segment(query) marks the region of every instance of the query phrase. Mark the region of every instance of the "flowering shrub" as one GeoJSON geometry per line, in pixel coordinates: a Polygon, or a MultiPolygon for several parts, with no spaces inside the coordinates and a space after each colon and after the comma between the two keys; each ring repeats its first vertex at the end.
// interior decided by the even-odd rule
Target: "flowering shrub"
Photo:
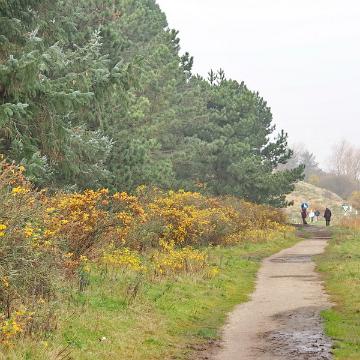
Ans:
{"type": "Polygon", "coordinates": [[[46,231],[43,219],[44,204],[47,198],[44,192],[32,190],[31,185],[24,177],[24,168],[16,166],[1,159],[0,164],[0,201],[2,205],[0,209],[0,310],[0,338],[2,342],[10,342],[14,338],[31,329],[44,328],[43,323],[50,323],[45,316],[38,322],[37,318],[23,314],[20,309],[29,308],[29,314],[34,307],[40,310],[39,299],[44,301],[44,306],[54,298],[57,285],[56,284],[62,277],[62,265],[59,259],[60,249],[54,244],[50,246],[52,239],[45,237],[46,231]]]}
{"type": "Polygon", "coordinates": [[[135,271],[140,271],[144,270],[140,256],[138,253],[127,248],[117,249],[112,245],[109,249],[105,251],[100,260],[101,263],[108,267],[116,268],[129,269],[135,271]]]}
{"type": "Polygon", "coordinates": [[[0,315],[0,344],[11,345],[13,339],[24,333],[28,323],[31,321],[32,313],[29,312],[24,308],[13,312],[10,318],[6,318],[4,315],[0,315]]]}
{"type": "Polygon", "coordinates": [[[156,252],[153,256],[153,261],[155,268],[156,274],[165,275],[175,274],[186,271],[187,272],[197,272],[204,269],[206,266],[206,255],[204,251],[197,250],[190,247],[186,247],[178,249],[175,248],[175,242],[168,243],[164,241],[161,241],[162,250],[156,252]]]}
{"type": "Polygon", "coordinates": [[[5,235],[5,231],[7,228],[7,226],[3,224],[0,224],[0,237],[6,236],[5,235]]]}
{"type": "Polygon", "coordinates": [[[25,168],[0,160],[0,244],[0,341],[6,343],[26,332],[51,330],[56,324],[55,311],[43,311],[50,308],[59,294],[65,294],[67,287],[77,286],[77,291],[84,291],[90,282],[92,269],[103,268],[125,275],[125,271],[148,280],[184,273],[202,273],[208,279],[218,275],[219,269],[208,264],[205,246],[235,244],[241,242],[269,241],[290,231],[284,224],[285,218],[281,211],[269,207],[252,204],[236,198],[212,198],[194,192],[178,191],[163,192],[158,189],[139,188],[133,196],[124,192],[110,193],[108,189],[90,190],[74,193],[57,193],[50,195],[45,191],[38,191],[25,179],[25,168]]]}
{"type": "Polygon", "coordinates": [[[234,227],[231,216],[231,210],[208,198],[198,193],[194,193],[181,191],[177,192],[170,191],[168,194],[162,194],[155,199],[149,206],[150,210],[150,218],[158,218],[163,225],[159,234],[159,238],[168,242],[174,241],[175,245],[198,245],[219,242],[221,237],[227,232],[231,231],[234,227]]]}

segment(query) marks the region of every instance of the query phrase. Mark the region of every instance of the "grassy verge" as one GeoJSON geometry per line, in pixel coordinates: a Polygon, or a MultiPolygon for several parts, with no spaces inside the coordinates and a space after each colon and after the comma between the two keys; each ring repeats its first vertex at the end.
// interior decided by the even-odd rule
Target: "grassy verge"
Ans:
{"type": "Polygon", "coordinates": [[[134,285],[134,279],[129,280],[124,276],[108,276],[104,278],[100,273],[93,273],[90,286],[81,294],[74,294],[72,301],[61,305],[63,314],[56,332],[41,341],[24,340],[2,357],[6,359],[76,359],[80,360],[111,359],[180,359],[191,358],[191,348],[197,345],[218,337],[218,331],[224,323],[227,314],[236,304],[246,301],[253,288],[256,274],[262,259],[296,242],[294,237],[264,243],[251,243],[229,248],[210,248],[209,255],[211,262],[220,268],[220,273],[215,276],[189,275],[152,283],[142,283],[139,278],[137,289],[127,286],[127,281],[134,285]]]}
{"type": "Polygon", "coordinates": [[[336,306],[332,309],[323,313],[325,320],[327,334],[334,339],[334,355],[336,359],[360,359],[360,233],[352,232],[349,230],[339,230],[334,233],[334,236],[324,255],[318,259],[318,268],[324,275],[327,290],[336,306]]]}

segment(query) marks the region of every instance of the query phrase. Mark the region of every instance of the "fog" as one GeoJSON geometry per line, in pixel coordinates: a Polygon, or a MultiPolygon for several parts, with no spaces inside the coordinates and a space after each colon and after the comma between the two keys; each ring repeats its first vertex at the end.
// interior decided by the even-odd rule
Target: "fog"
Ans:
{"type": "Polygon", "coordinates": [[[299,1],[277,0],[193,0],[158,0],[158,3],[167,15],[170,27],[179,30],[183,52],[188,51],[195,57],[194,71],[206,76],[209,69],[224,68],[228,77],[244,82],[253,90],[258,91],[268,101],[279,129],[285,129],[289,134],[291,143],[302,143],[316,155],[322,166],[326,167],[326,158],[333,144],[344,138],[359,146],[360,126],[360,45],[360,2],[353,0],[303,0],[299,1]]]}

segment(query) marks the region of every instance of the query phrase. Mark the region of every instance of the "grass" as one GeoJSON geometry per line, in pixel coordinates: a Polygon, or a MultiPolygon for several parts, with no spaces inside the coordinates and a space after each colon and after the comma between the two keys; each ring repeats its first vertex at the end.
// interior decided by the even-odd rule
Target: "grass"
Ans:
{"type": "Polygon", "coordinates": [[[326,251],[318,260],[318,268],[324,275],[325,282],[327,291],[331,296],[332,301],[336,304],[333,308],[323,313],[327,334],[334,339],[334,353],[335,359],[343,360],[360,359],[360,233],[352,232],[348,230],[337,230],[326,251]]]}
{"type": "Polygon", "coordinates": [[[110,276],[104,277],[99,273],[92,273],[91,284],[83,294],[74,293],[71,301],[61,304],[62,314],[59,327],[55,333],[50,334],[43,339],[24,340],[4,355],[0,359],[22,359],[26,360],[49,359],[75,359],[79,360],[118,359],[187,359],[192,358],[193,349],[197,346],[206,343],[210,340],[218,338],[219,330],[224,323],[228,312],[237,304],[246,301],[253,290],[257,271],[263,258],[295,243],[297,239],[289,237],[266,243],[244,244],[240,246],[224,248],[213,248],[209,250],[209,256],[213,264],[220,268],[220,273],[214,277],[191,275],[150,283],[137,279],[130,279],[125,276],[110,276]],[[135,289],[128,284],[139,284],[135,289]]]}

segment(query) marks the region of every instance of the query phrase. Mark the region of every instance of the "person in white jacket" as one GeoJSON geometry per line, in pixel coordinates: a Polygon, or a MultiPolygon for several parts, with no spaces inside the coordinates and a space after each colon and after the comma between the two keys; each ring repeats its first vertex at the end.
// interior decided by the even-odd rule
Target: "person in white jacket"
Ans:
{"type": "Polygon", "coordinates": [[[309,214],[309,217],[312,224],[314,222],[315,214],[315,213],[312,209],[309,214]]]}

